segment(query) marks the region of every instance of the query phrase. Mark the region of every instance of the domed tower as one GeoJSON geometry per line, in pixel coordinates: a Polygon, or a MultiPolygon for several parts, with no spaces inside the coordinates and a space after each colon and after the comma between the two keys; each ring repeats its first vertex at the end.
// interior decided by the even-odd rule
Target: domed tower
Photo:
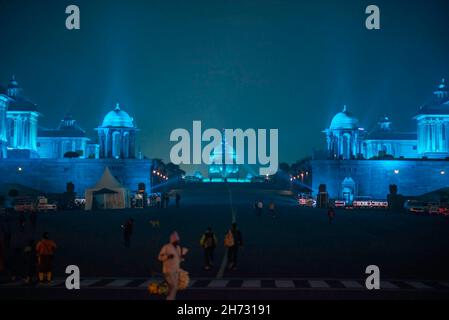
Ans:
{"type": "Polygon", "coordinates": [[[8,96],[7,95],[6,90],[0,86],[0,159],[3,159],[7,157],[7,110],[8,104],[10,100],[8,96]]]}
{"type": "Polygon", "coordinates": [[[342,111],[334,116],[331,122],[329,129],[324,130],[327,140],[327,149],[329,158],[336,159],[341,159],[345,160],[357,158],[361,153],[361,130],[358,126],[358,120],[348,111],[345,105],[342,111]]]}
{"type": "Polygon", "coordinates": [[[118,103],[114,110],[110,111],[105,117],[101,126],[96,129],[99,135],[100,151],[100,158],[124,159],[135,158],[136,145],[135,140],[138,129],[134,126],[133,119],[128,113],[122,110],[118,103]]]}
{"type": "Polygon", "coordinates": [[[33,158],[38,157],[37,150],[37,142],[38,120],[40,115],[37,110],[37,106],[26,98],[21,87],[13,75],[7,89],[7,95],[10,100],[7,113],[7,124],[8,130],[7,137],[8,139],[9,157],[26,158],[33,158]]]}
{"type": "Polygon", "coordinates": [[[430,158],[444,158],[449,156],[449,89],[444,78],[433,93],[433,98],[430,103],[425,105],[420,108],[418,114],[414,119],[417,120],[418,134],[418,153],[422,156],[430,158]]]}

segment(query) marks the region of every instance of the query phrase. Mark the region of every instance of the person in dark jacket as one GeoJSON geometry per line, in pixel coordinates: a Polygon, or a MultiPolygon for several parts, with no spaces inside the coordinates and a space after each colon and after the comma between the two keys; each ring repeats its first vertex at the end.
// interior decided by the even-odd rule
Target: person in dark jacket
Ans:
{"type": "Polygon", "coordinates": [[[333,220],[335,216],[335,208],[334,210],[333,206],[330,206],[328,209],[328,214],[329,224],[332,224],[333,222],[333,220]]]}
{"type": "Polygon", "coordinates": [[[124,244],[126,248],[129,248],[132,234],[133,233],[134,221],[131,217],[124,225],[122,225],[124,240],[124,244]]]}
{"type": "Polygon", "coordinates": [[[176,207],[178,208],[180,207],[181,195],[178,193],[177,192],[175,196],[176,202],[176,207]]]}
{"type": "Polygon", "coordinates": [[[204,268],[205,270],[209,270],[213,267],[214,253],[217,243],[217,239],[211,227],[209,227],[206,231],[202,236],[200,240],[200,244],[204,251],[204,268]]]}
{"type": "Polygon", "coordinates": [[[25,270],[25,283],[27,284],[31,284],[33,280],[33,278],[36,274],[37,269],[36,262],[36,252],[33,240],[29,240],[27,246],[25,246],[23,254],[25,270]]]}
{"type": "Polygon", "coordinates": [[[238,252],[239,248],[243,246],[242,234],[241,234],[240,230],[237,229],[237,224],[233,223],[230,230],[229,229],[228,234],[232,235],[232,243],[233,244],[228,247],[228,269],[231,270],[237,270],[237,262],[238,252]]]}

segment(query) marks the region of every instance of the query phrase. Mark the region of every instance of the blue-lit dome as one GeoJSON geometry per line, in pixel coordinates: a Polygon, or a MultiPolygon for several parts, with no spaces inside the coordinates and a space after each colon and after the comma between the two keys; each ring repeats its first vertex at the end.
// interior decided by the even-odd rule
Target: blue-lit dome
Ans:
{"type": "Polygon", "coordinates": [[[133,119],[134,118],[130,117],[128,113],[120,109],[119,104],[117,104],[116,108],[108,113],[105,117],[102,124],[103,127],[121,127],[134,128],[133,119]]]}
{"type": "Polygon", "coordinates": [[[331,122],[330,129],[356,129],[358,124],[358,119],[355,118],[352,114],[347,111],[347,107],[345,105],[343,111],[335,115],[331,122]]]}

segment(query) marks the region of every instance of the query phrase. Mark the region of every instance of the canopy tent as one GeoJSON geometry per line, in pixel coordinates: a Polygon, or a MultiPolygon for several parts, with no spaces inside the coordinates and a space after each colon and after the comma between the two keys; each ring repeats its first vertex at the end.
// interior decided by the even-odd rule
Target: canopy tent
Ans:
{"type": "Polygon", "coordinates": [[[85,195],[86,202],[85,205],[85,210],[112,209],[122,209],[130,207],[130,191],[122,186],[117,180],[111,173],[108,167],[106,167],[102,176],[94,188],[88,189],[86,190],[85,195]]]}

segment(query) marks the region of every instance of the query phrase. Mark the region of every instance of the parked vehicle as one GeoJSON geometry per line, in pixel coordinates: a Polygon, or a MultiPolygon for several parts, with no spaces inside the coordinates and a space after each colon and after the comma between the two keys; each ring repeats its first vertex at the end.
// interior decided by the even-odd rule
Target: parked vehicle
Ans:
{"type": "Polygon", "coordinates": [[[440,209],[440,205],[437,203],[429,203],[428,206],[427,212],[430,214],[435,215],[439,214],[440,209]]]}
{"type": "Polygon", "coordinates": [[[337,208],[342,208],[346,207],[346,202],[342,200],[335,200],[334,205],[337,208]]]}
{"type": "Polygon", "coordinates": [[[417,214],[424,213],[428,212],[428,207],[427,203],[415,200],[407,200],[404,205],[404,209],[411,213],[417,214]]]}
{"type": "Polygon", "coordinates": [[[45,197],[38,197],[37,211],[42,212],[46,212],[51,211],[56,212],[57,210],[57,205],[48,203],[48,199],[45,197]]]}

